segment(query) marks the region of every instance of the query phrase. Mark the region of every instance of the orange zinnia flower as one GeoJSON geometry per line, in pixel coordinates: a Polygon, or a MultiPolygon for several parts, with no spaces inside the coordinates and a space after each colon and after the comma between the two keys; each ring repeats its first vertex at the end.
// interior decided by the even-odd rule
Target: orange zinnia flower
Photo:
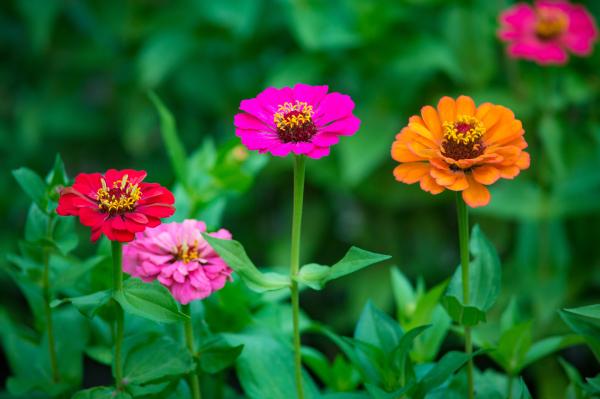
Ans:
{"type": "Polygon", "coordinates": [[[394,169],[394,175],[397,180],[409,184],[419,182],[422,189],[433,194],[438,194],[447,189],[462,192],[463,199],[471,207],[486,206],[490,200],[490,194],[486,186],[495,182],[500,178],[512,179],[529,166],[530,162],[529,154],[523,151],[527,146],[521,121],[515,119],[513,112],[503,106],[485,103],[477,107],[469,96],[461,96],[455,100],[449,97],[444,97],[438,102],[437,110],[431,106],[426,106],[421,109],[421,116],[416,115],[409,118],[409,124],[401,130],[392,146],[391,154],[393,158],[401,164],[394,169]]]}

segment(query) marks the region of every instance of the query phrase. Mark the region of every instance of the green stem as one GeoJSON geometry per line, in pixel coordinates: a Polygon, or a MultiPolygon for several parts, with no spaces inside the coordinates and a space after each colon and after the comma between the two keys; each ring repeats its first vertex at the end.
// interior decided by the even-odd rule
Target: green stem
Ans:
{"type": "MultiPolygon", "coordinates": [[[[465,305],[468,305],[470,301],[469,280],[469,232],[468,211],[465,203],[462,198],[461,193],[457,191],[457,209],[460,251],[462,276],[463,300],[465,305]]],[[[471,327],[465,325],[464,329],[465,345],[465,351],[469,357],[467,367],[468,389],[468,399],[474,399],[473,361],[471,357],[472,353],[471,327]]]]}
{"type": "MultiPolygon", "coordinates": [[[[48,348],[53,382],[56,383],[60,382],[60,374],[58,366],[55,344],[54,332],[53,325],[52,310],[50,305],[51,301],[51,293],[49,277],[50,248],[46,245],[44,249],[43,268],[43,291],[44,305],[46,320],[46,324],[48,340],[48,348]]],[[[48,223],[47,236],[49,241],[51,238],[51,231],[54,218],[51,216],[48,223]]]]}
{"type": "MultiPolygon", "coordinates": [[[[115,315],[114,338],[114,363],[115,383],[118,390],[122,390],[123,378],[122,361],[121,357],[124,332],[124,314],[121,305],[115,299],[115,315]]],[[[113,271],[113,295],[123,292],[122,258],[122,244],[117,241],[112,241],[113,271]]]]}
{"type": "Polygon", "coordinates": [[[508,399],[512,399],[513,397],[513,384],[514,378],[512,374],[511,373],[508,377],[507,386],[507,397],[508,399]]]}
{"type": "Polygon", "coordinates": [[[298,399],[304,399],[302,375],[301,352],[301,342],[299,326],[299,312],[300,308],[298,282],[293,278],[298,274],[300,263],[300,251],[301,229],[304,188],[305,166],[305,157],[301,155],[294,157],[294,179],[293,202],[293,212],[291,242],[291,260],[290,265],[291,287],[291,294],[293,325],[293,335],[295,370],[295,376],[297,396],[298,399]]]}
{"type": "MultiPolygon", "coordinates": [[[[182,306],[182,312],[189,317],[184,323],[184,327],[186,343],[188,349],[193,356],[196,357],[194,346],[194,340],[193,327],[190,306],[191,305],[187,304],[182,306]]],[[[196,369],[188,375],[188,383],[192,392],[192,399],[201,399],[201,394],[199,378],[196,369]]]]}

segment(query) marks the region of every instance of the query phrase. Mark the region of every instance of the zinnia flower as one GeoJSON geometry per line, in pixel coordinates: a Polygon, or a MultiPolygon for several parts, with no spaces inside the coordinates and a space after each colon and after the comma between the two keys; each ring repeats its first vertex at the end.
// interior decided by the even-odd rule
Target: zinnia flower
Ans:
{"type": "Polygon", "coordinates": [[[91,240],[96,241],[102,233],[111,241],[128,242],[133,240],[135,233],[143,231],[147,227],[155,227],[161,223],[160,219],[171,216],[174,212],[174,197],[170,191],[156,183],[147,183],[143,181],[146,176],[146,171],[109,169],[104,175],[99,173],[86,174],[82,173],[76,176],[73,186],[64,188],[61,192],[57,209],[57,214],[65,216],[70,215],[79,217],[80,221],[83,225],[91,227],[91,240]]]}
{"type": "Polygon", "coordinates": [[[421,116],[412,116],[407,127],[403,128],[396,138],[391,151],[392,157],[401,164],[394,169],[394,176],[399,181],[410,184],[419,182],[422,189],[433,194],[441,193],[445,189],[462,192],[462,197],[470,207],[486,206],[490,200],[490,194],[486,186],[494,183],[500,178],[511,179],[518,175],[520,171],[529,167],[530,161],[529,154],[523,151],[527,146],[521,122],[515,118],[513,112],[503,106],[485,103],[477,107],[469,96],[460,96],[457,100],[444,96],[438,103],[437,110],[431,106],[426,106],[421,109],[421,116]]]}
{"type": "MultiPolygon", "coordinates": [[[[205,298],[215,291],[223,288],[227,280],[231,280],[232,271],[227,265],[208,244],[201,234],[207,230],[204,222],[193,220],[186,220],[181,223],[167,223],[153,229],[149,229],[136,235],[136,240],[125,246],[123,250],[123,270],[130,275],[138,277],[147,282],[152,281],[156,279],[170,290],[174,298],[182,304],[187,304],[192,300],[205,298]]],[[[223,239],[231,239],[231,235],[225,228],[209,235],[223,239]]]]}
{"type": "Polygon", "coordinates": [[[240,109],[245,112],[236,115],[234,121],[236,133],[248,149],[279,156],[286,156],[291,152],[298,155],[303,154],[312,158],[320,158],[329,154],[329,147],[339,142],[339,136],[349,136],[354,134],[360,126],[360,120],[353,115],[354,103],[349,96],[334,92],[328,94],[328,86],[311,86],[297,83],[293,88],[287,87],[280,89],[269,87],[255,98],[241,101],[240,109]]]}
{"type": "Polygon", "coordinates": [[[597,29],[593,18],[582,5],[572,4],[567,1],[556,0],[558,1],[542,0],[536,2],[534,6],[522,3],[516,5],[502,13],[500,17],[501,27],[499,31],[499,38],[509,43],[508,50],[509,55],[515,58],[522,58],[532,60],[542,64],[564,64],[567,60],[569,51],[577,55],[584,56],[590,54],[597,37],[597,29]]]}

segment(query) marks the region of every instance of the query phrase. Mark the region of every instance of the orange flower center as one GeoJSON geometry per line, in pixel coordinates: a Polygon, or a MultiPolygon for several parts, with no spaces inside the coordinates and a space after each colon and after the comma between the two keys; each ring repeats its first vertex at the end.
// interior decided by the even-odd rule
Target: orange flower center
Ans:
{"type": "Polygon", "coordinates": [[[312,120],[314,112],[313,107],[305,102],[301,102],[297,100],[294,103],[288,102],[278,106],[278,110],[274,115],[274,122],[277,127],[277,133],[281,141],[285,143],[309,142],[312,137],[316,134],[316,128],[312,120]]]}
{"type": "Polygon", "coordinates": [[[551,40],[560,36],[567,29],[568,23],[568,19],[564,12],[557,9],[540,8],[536,10],[537,18],[535,28],[535,32],[537,37],[542,40],[551,40]]]}
{"type": "Polygon", "coordinates": [[[180,246],[177,247],[177,251],[175,255],[175,259],[181,261],[186,264],[190,262],[195,261],[201,258],[200,253],[198,247],[198,243],[197,241],[190,246],[185,242],[180,246]]]}
{"type": "Polygon", "coordinates": [[[443,128],[444,136],[442,142],[442,152],[445,156],[455,160],[475,158],[483,153],[484,147],[481,141],[486,130],[482,122],[473,116],[463,115],[459,115],[455,122],[443,122],[443,128]]]}
{"type": "Polygon", "coordinates": [[[112,188],[108,187],[104,178],[101,178],[102,187],[97,192],[98,208],[105,212],[112,214],[119,214],[134,210],[133,209],[141,197],[141,191],[138,184],[131,184],[128,180],[128,175],[124,175],[122,179],[114,182],[112,188]]]}

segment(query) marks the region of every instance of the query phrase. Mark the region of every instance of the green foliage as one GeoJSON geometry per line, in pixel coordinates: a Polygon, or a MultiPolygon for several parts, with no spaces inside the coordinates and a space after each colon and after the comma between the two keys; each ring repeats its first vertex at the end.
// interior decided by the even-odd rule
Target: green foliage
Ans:
{"type": "Polygon", "coordinates": [[[476,225],[472,230],[469,248],[473,258],[470,263],[469,273],[470,297],[468,303],[464,301],[462,290],[462,266],[458,267],[449,284],[447,293],[443,301],[444,306],[454,321],[461,325],[473,326],[486,321],[486,313],[495,302],[500,292],[501,278],[501,271],[500,262],[495,248],[484,235],[480,228],[476,225]]]}

